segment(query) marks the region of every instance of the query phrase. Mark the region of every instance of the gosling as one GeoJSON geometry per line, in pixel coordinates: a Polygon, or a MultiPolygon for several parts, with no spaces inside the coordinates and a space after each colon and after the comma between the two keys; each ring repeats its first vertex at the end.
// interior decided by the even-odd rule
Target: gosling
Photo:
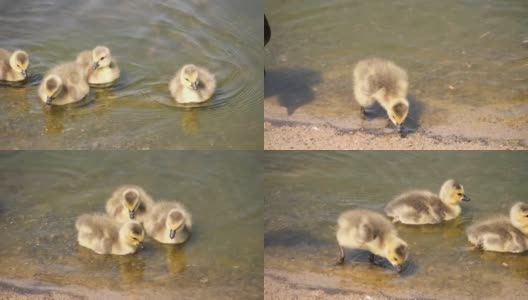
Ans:
{"type": "Polygon", "coordinates": [[[0,49],[0,81],[6,81],[15,82],[24,81],[27,77],[27,70],[29,66],[29,55],[25,51],[21,50],[16,50],[12,53],[5,49],[0,49]]]}
{"type": "Polygon", "coordinates": [[[102,46],[98,46],[90,51],[91,50],[84,51],[79,54],[76,61],[84,68],[88,74],[88,83],[91,85],[103,85],[112,83],[120,78],[120,70],[112,56],[109,48],[102,46]]]}
{"type": "Polygon", "coordinates": [[[126,222],[132,220],[136,220],[142,222],[147,216],[154,203],[152,199],[141,187],[134,185],[123,185],[116,189],[106,204],[106,211],[109,216],[120,222],[126,222]]]}
{"type": "Polygon", "coordinates": [[[470,198],[465,194],[464,187],[453,179],[448,179],[442,186],[438,196],[429,191],[411,191],[400,195],[388,203],[385,207],[385,213],[395,222],[414,225],[419,224],[436,224],[453,219],[459,216],[461,212],[461,208],[459,204],[462,201],[470,201],[470,198]]]}
{"type": "Polygon", "coordinates": [[[38,95],[43,102],[48,105],[64,105],[77,102],[82,100],[89,94],[89,86],[87,82],[87,73],[75,62],[69,62],[57,66],[51,69],[45,76],[38,89],[38,95]]]}
{"type": "Polygon", "coordinates": [[[189,64],[181,68],[170,82],[169,87],[169,91],[176,102],[185,104],[192,103],[201,103],[210,99],[216,91],[216,80],[214,75],[204,68],[189,64]]]}
{"type": "Polygon", "coordinates": [[[466,232],[468,237],[469,242],[478,248],[488,251],[502,252],[521,253],[528,250],[528,203],[518,202],[510,209],[509,219],[506,215],[493,218],[471,225],[466,232]]]}
{"type": "Polygon", "coordinates": [[[408,77],[406,71],[392,62],[384,59],[376,58],[372,58],[359,61],[356,65],[353,72],[355,100],[360,104],[360,114],[362,119],[366,119],[366,113],[365,108],[370,107],[377,101],[386,111],[389,119],[395,126],[398,131],[403,135],[404,123],[409,111],[409,103],[406,97],[408,88],[408,77]]]}
{"type": "Polygon", "coordinates": [[[338,264],[343,264],[345,259],[345,253],[343,247],[354,249],[359,249],[371,251],[370,261],[374,263],[374,254],[386,258],[400,273],[402,264],[407,260],[408,254],[408,244],[400,238],[393,224],[382,215],[378,213],[367,210],[357,209],[347,211],[341,214],[337,221],[337,231],[336,235],[339,248],[339,255],[338,264]]]}
{"type": "Polygon", "coordinates": [[[121,225],[109,217],[104,215],[90,215],[87,214],[79,216],[75,225],[78,232],[78,243],[82,246],[87,248],[99,254],[125,255],[135,253],[138,248],[142,248],[142,242],[144,239],[144,230],[142,226],[139,222],[133,221],[128,222],[121,225]]]}
{"type": "Polygon", "coordinates": [[[190,237],[192,228],[192,216],[182,204],[177,202],[168,202],[162,201],[156,203],[152,208],[149,215],[144,222],[145,228],[147,235],[162,243],[173,244],[178,244],[183,243],[190,237]]]}

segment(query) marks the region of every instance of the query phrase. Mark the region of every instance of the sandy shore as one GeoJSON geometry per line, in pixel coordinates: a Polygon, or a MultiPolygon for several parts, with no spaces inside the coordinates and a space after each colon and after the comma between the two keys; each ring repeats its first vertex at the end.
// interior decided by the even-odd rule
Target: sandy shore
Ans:
{"type": "Polygon", "coordinates": [[[352,130],[345,130],[329,125],[314,125],[292,122],[289,126],[287,121],[268,121],[264,123],[265,150],[516,150],[527,149],[526,141],[520,140],[499,140],[476,138],[470,138],[453,135],[445,136],[435,135],[426,131],[419,131],[402,138],[392,132],[352,130]]]}
{"type": "MultiPolygon", "coordinates": [[[[291,109],[280,96],[272,94],[264,100],[264,128],[265,150],[410,150],[507,150],[528,149],[528,105],[524,102],[516,104],[491,104],[478,107],[460,104],[454,109],[446,110],[434,103],[415,105],[421,107],[410,114],[406,126],[411,130],[404,139],[400,137],[393,128],[386,128],[387,122],[386,113],[378,108],[370,120],[362,121],[359,117],[359,107],[350,100],[350,106],[322,107],[317,101],[291,109]]],[[[326,95],[316,95],[315,99],[326,95]]]]}
{"type": "Polygon", "coordinates": [[[183,299],[181,300],[192,299],[233,299],[232,295],[236,295],[236,291],[230,290],[226,292],[227,287],[215,287],[193,288],[173,290],[169,290],[157,287],[126,290],[93,289],[86,287],[74,285],[60,286],[40,281],[21,279],[4,279],[0,278],[0,299],[4,300],[52,300],[76,300],[80,299],[97,300],[120,300],[143,299],[147,300],[158,299],[183,299]]]}
{"type": "Polygon", "coordinates": [[[334,299],[339,300],[343,299],[356,300],[378,299],[382,300],[391,298],[383,295],[379,292],[371,291],[365,288],[356,287],[348,289],[339,286],[339,282],[335,279],[331,277],[309,273],[298,274],[272,269],[266,269],[264,276],[264,299],[269,300],[298,299],[334,299]]]}

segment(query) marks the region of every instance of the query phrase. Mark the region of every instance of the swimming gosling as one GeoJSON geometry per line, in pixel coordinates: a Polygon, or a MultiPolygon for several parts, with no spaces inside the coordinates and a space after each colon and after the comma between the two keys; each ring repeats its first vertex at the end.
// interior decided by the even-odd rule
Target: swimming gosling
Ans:
{"type": "Polygon", "coordinates": [[[85,68],[88,74],[88,83],[91,85],[99,85],[112,83],[120,78],[120,70],[115,60],[113,60],[110,49],[104,46],[98,46],[92,50],[83,51],[79,54],[76,61],[79,64],[85,68]]]}
{"type": "Polygon", "coordinates": [[[106,204],[106,211],[109,216],[120,222],[125,222],[135,220],[142,222],[147,216],[154,203],[152,199],[144,190],[144,189],[136,185],[123,185],[116,189],[106,204]]]}
{"type": "Polygon", "coordinates": [[[472,225],[467,230],[467,234],[469,242],[478,248],[488,251],[503,252],[520,253],[528,250],[528,203],[518,202],[510,210],[509,218],[506,216],[501,216],[482,221],[472,225]]]}
{"type": "Polygon", "coordinates": [[[142,247],[142,242],[144,239],[144,230],[141,224],[135,221],[130,221],[121,225],[109,217],[104,215],[90,215],[86,214],[78,217],[75,225],[78,232],[78,243],[82,246],[87,248],[99,254],[125,255],[135,253],[138,248],[142,247]]]}
{"type": "Polygon", "coordinates": [[[408,81],[408,77],[406,71],[392,62],[384,59],[376,58],[370,58],[358,62],[355,67],[353,73],[355,99],[360,104],[360,114],[362,119],[366,118],[365,108],[372,106],[377,101],[386,111],[389,119],[396,127],[398,131],[403,134],[403,124],[407,117],[409,110],[409,103],[407,99],[408,81]]]}
{"type": "Polygon", "coordinates": [[[83,100],[89,94],[89,86],[87,82],[87,75],[83,68],[75,62],[69,62],[54,67],[45,75],[38,89],[38,94],[43,103],[50,105],[65,105],[83,100]]]}
{"type": "Polygon", "coordinates": [[[214,75],[204,68],[189,64],[181,68],[170,82],[169,87],[169,91],[176,102],[183,103],[200,103],[209,100],[215,92],[216,88],[216,80],[214,75]]]}
{"type": "Polygon", "coordinates": [[[395,222],[414,225],[419,224],[437,224],[447,220],[451,220],[459,216],[461,212],[461,208],[459,204],[462,201],[470,201],[470,199],[465,193],[464,187],[454,180],[449,179],[441,187],[439,195],[436,195],[429,191],[424,191],[418,190],[405,193],[398,196],[387,204],[384,209],[386,214],[395,222]]]}
{"type": "Polygon", "coordinates": [[[27,70],[29,66],[29,57],[28,53],[22,50],[18,49],[11,53],[11,52],[5,49],[0,49],[0,80],[5,81],[15,82],[24,81],[27,77],[27,70]]]}
{"type": "Polygon", "coordinates": [[[145,228],[147,235],[162,243],[173,244],[178,244],[183,243],[190,237],[192,228],[192,216],[182,204],[178,202],[172,202],[160,201],[153,206],[144,222],[145,228]]]}
{"type": "Polygon", "coordinates": [[[344,247],[354,249],[359,249],[371,251],[370,261],[374,263],[374,254],[386,258],[398,271],[401,271],[401,267],[408,257],[408,246],[406,242],[399,237],[397,231],[391,222],[382,215],[372,211],[360,209],[345,211],[339,217],[337,221],[337,230],[336,235],[339,247],[339,255],[338,264],[343,264],[345,259],[344,247]]]}

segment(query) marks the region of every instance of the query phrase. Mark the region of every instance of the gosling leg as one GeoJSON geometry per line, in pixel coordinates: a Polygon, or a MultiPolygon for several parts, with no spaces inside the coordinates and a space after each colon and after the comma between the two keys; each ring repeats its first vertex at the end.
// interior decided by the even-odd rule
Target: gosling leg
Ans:
{"type": "Polygon", "coordinates": [[[339,254],[337,255],[339,255],[338,260],[337,259],[336,265],[343,265],[345,260],[345,256],[343,247],[339,245],[338,246],[339,250],[339,254]]]}

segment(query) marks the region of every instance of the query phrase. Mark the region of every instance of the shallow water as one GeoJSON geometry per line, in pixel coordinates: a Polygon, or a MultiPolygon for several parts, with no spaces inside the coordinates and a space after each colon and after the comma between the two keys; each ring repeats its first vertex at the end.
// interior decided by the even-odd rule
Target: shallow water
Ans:
{"type": "Polygon", "coordinates": [[[104,1],[100,0],[78,1],[61,0],[43,1],[23,0],[0,4],[0,34],[5,48],[23,48],[29,52],[31,62],[29,83],[23,88],[0,86],[0,143],[4,149],[95,149],[262,149],[262,1],[251,0],[191,1],[162,0],[150,1],[104,1]],[[110,48],[120,67],[122,76],[111,89],[91,89],[85,104],[66,108],[44,107],[37,95],[37,87],[44,73],[55,64],[74,59],[80,51],[92,48],[102,43],[110,48]],[[211,101],[192,109],[174,104],[168,91],[168,82],[180,67],[188,62],[208,67],[217,77],[218,91],[211,101]]]}
{"type": "Polygon", "coordinates": [[[204,293],[208,290],[216,291],[226,298],[241,299],[260,299],[263,287],[262,218],[263,213],[260,175],[254,173],[261,163],[261,155],[247,152],[219,152],[171,153],[150,151],[121,153],[55,151],[51,152],[0,153],[0,241],[0,277],[39,280],[61,285],[79,285],[97,289],[137,290],[147,294],[149,290],[166,289],[172,291],[204,293]],[[104,205],[114,188],[123,183],[140,184],[154,199],[176,199],[184,203],[193,215],[193,236],[184,246],[163,245],[147,239],[144,249],[134,255],[122,256],[101,256],[77,245],[74,223],[77,216],[89,212],[104,212],[104,205]]]}
{"type": "Polygon", "coordinates": [[[472,222],[491,215],[507,214],[511,205],[518,201],[527,201],[528,189],[522,178],[528,177],[528,156],[523,152],[329,152],[266,152],[264,161],[265,223],[265,248],[266,266],[298,272],[307,271],[333,275],[344,280],[370,285],[386,291],[404,291],[416,298],[443,292],[443,298],[472,298],[496,296],[512,288],[521,295],[528,296],[526,289],[518,289],[519,285],[526,287],[528,276],[528,255],[501,254],[471,250],[464,231],[472,222]],[[387,261],[379,260],[385,267],[369,265],[366,252],[348,251],[346,266],[334,267],[338,252],[335,237],[336,218],[345,210],[360,207],[382,212],[385,203],[401,192],[415,188],[437,191],[446,178],[455,178],[461,182],[472,201],[463,203],[461,217],[441,225],[417,226],[396,225],[401,237],[409,243],[411,253],[410,258],[401,274],[394,273],[387,261]]]}
{"type": "Polygon", "coordinates": [[[265,3],[265,10],[272,29],[272,37],[265,54],[267,72],[265,97],[278,96],[278,101],[272,105],[283,106],[290,116],[298,110],[315,117],[358,119],[358,107],[353,98],[352,71],[356,62],[361,59],[374,56],[390,59],[408,70],[410,83],[409,89],[413,118],[428,126],[449,125],[449,115],[460,109],[470,112],[463,117],[468,121],[480,121],[473,108],[482,109],[492,115],[495,105],[507,105],[513,108],[504,120],[497,116],[484,121],[502,123],[513,122],[518,126],[528,127],[528,120],[522,117],[528,108],[527,72],[528,68],[528,49],[521,43],[528,35],[528,2],[521,0],[460,1],[456,0],[440,1],[433,0],[417,1],[400,0],[394,1],[377,0],[369,1],[332,0],[328,1],[300,0],[287,1],[270,0],[265,3]]]}

